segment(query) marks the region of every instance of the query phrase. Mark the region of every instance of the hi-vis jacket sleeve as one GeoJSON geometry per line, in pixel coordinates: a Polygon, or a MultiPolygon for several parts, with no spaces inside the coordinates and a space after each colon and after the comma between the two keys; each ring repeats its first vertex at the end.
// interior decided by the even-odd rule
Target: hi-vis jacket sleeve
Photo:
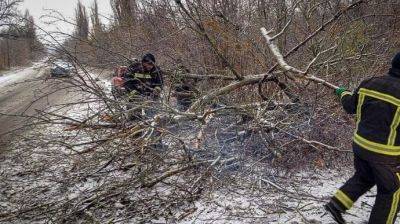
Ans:
{"type": "Polygon", "coordinates": [[[358,102],[358,91],[360,87],[358,87],[353,93],[349,91],[346,91],[341,94],[340,99],[340,100],[345,111],[349,114],[356,114],[358,102]]]}

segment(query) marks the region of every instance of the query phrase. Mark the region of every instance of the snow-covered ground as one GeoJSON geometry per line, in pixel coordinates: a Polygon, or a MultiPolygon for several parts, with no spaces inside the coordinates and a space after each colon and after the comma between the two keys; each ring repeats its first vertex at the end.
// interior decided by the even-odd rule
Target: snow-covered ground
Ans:
{"type": "MultiPolygon", "coordinates": [[[[215,188],[205,189],[200,198],[183,206],[174,214],[168,214],[167,218],[154,218],[150,223],[178,223],[182,224],[197,223],[211,223],[215,224],[230,223],[274,223],[278,224],[313,223],[327,224],[335,222],[323,211],[323,206],[340,185],[344,183],[352,174],[352,167],[344,167],[340,170],[332,169],[324,169],[313,171],[301,171],[297,173],[269,175],[258,172],[253,173],[254,177],[235,177],[215,188]]],[[[76,167],[82,166],[80,160],[84,161],[88,158],[80,158],[75,147],[73,151],[53,146],[52,142],[71,139],[74,144],[78,144],[98,140],[94,137],[85,135],[85,132],[60,124],[42,126],[41,130],[34,130],[26,135],[37,136],[50,140],[45,144],[37,139],[37,144],[42,146],[29,151],[22,149],[17,149],[9,154],[0,164],[3,179],[0,183],[0,195],[4,196],[0,201],[0,223],[2,212],[14,211],[25,206],[36,206],[35,202],[45,201],[57,206],[63,206],[72,203],[79,207],[91,201],[87,198],[91,195],[95,196],[101,192],[107,192],[107,178],[119,182],[132,181],[130,174],[121,171],[112,166],[104,167],[104,162],[95,165],[101,165],[101,170],[96,167],[81,171],[90,173],[83,179],[80,173],[75,173],[76,167]],[[98,173],[104,169],[104,174],[98,173]]],[[[374,201],[375,189],[360,199],[345,217],[348,222],[356,224],[367,220],[374,201]]],[[[74,119],[84,119],[97,113],[101,106],[97,103],[88,103],[71,106],[64,113],[74,119]]],[[[161,185],[152,190],[137,189],[132,185],[132,189],[127,189],[126,194],[132,198],[142,198],[146,194],[153,194],[165,186],[161,185]]],[[[115,220],[120,219],[124,223],[135,223],[135,218],[124,219],[125,205],[119,202],[114,202],[110,206],[117,210],[115,220]]],[[[0,81],[10,83],[18,81],[21,75],[28,71],[23,70],[14,74],[10,74],[0,77],[0,81]]],[[[105,91],[109,93],[110,85],[107,79],[101,79],[98,83],[105,91]]],[[[96,158],[105,152],[101,151],[90,156],[96,158]]],[[[23,222],[16,218],[14,223],[23,222]]],[[[228,176],[238,174],[227,172],[228,176]]],[[[272,170],[270,173],[279,173],[272,170]]]]}
{"type": "MultiPolygon", "coordinates": [[[[340,185],[351,175],[351,170],[343,171],[335,170],[321,170],[313,172],[307,172],[303,171],[296,174],[288,174],[288,176],[260,177],[258,185],[253,182],[242,180],[236,183],[228,183],[214,190],[208,188],[198,200],[185,206],[167,219],[163,218],[152,219],[151,223],[178,223],[182,224],[197,223],[211,223],[215,224],[232,223],[274,223],[278,224],[315,223],[324,224],[335,223],[323,210],[323,206],[340,185]]],[[[74,159],[69,160],[70,151],[50,147],[46,149],[36,149],[34,153],[30,155],[31,161],[25,161],[20,166],[16,165],[11,161],[4,163],[2,169],[7,171],[4,166],[8,163],[15,169],[11,172],[22,176],[16,186],[4,188],[7,191],[11,191],[16,195],[32,191],[36,194],[41,188],[47,195],[51,195],[59,200],[77,201],[82,200],[102,188],[105,183],[103,178],[90,178],[69,184],[68,189],[64,189],[64,196],[59,195],[57,188],[52,180],[62,180],[62,175],[67,175],[68,170],[74,169],[74,159]],[[40,178],[26,179],[24,167],[29,164],[37,162],[42,163],[49,160],[47,170],[40,178]],[[58,160],[57,164],[51,163],[54,159],[58,160]],[[59,160],[54,157],[63,154],[59,160]]],[[[374,191],[368,193],[356,203],[353,209],[345,217],[348,222],[357,224],[367,220],[374,200],[374,191]]],[[[48,126],[46,130],[42,130],[51,138],[57,138],[64,133],[65,137],[69,136],[73,138],[79,134],[80,138],[74,140],[76,144],[93,140],[86,136],[82,132],[71,130],[65,132],[63,125],[48,126]]],[[[95,105],[84,107],[79,105],[69,109],[68,114],[75,119],[81,119],[96,112],[99,107],[95,105]]],[[[131,178],[125,173],[117,170],[107,174],[108,178],[118,180],[131,178]]],[[[122,221],[124,216],[124,205],[116,201],[114,207],[119,210],[122,221]]],[[[17,205],[12,205],[2,200],[0,207],[4,208],[9,206],[15,209],[17,205]]],[[[136,223],[135,219],[127,219],[125,223],[136,223]]],[[[101,82],[102,87],[107,88],[107,82],[101,82]]],[[[25,152],[16,152],[22,156],[25,152]]],[[[144,195],[146,190],[138,195],[144,195]]],[[[134,195],[139,193],[134,191],[134,195]]]]}
{"type": "Polygon", "coordinates": [[[10,70],[3,73],[0,73],[0,88],[13,84],[14,84],[23,80],[30,79],[38,78],[41,74],[36,71],[40,70],[45,65],[43,61],[39,62],[35,62],[31,67],[21,68],[14,68],[10,70]]]}
{"type": "MultiPolygon", "coordinates": [[[[258,189],[244,188],[240,188],[229,186],[225,189],[210,193],[209,195],[196,202],[193,208],[183,221],[179,222],[183,224],[198,223],[270,223],[279,224],[290,223],[294,224],[299,223],[316,223],[320,224],[335,223],[329,215],[324,211],[323,206],[340,185],[351,175],[351,172],[341,173],[334,170],[321,170],[316,173],[302,172],[285,180],[285,184],[273,186],[270,184],[260,185],[258,189]]],[[[344,217],[348,223],[360,224],[368,220],[370,210],[374,202],[375,188],[357,201],[352,209],[344,217]]]]}

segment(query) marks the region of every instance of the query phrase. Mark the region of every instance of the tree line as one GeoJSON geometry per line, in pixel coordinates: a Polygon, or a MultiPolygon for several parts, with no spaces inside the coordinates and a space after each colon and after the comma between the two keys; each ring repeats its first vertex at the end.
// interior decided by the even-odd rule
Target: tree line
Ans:
{"type": "MultiPolygon", "coordinates": [[[[398,2],[390,0],[380,1],[373,0],[353,1],[329,0],[301,1],[256,0],[236,1],[218,0],[196,1],[162,0],[152,1],[130,0],[110,0],[113,14],[106,25],[102,24],[96,0],[88,12],[82,4],[78,3],[76,10],[76,26],[74,37],[68,42],[71,50],[80,60],[95,66],[110,68],[118,64],[124,64],[128,58],[140,56],[144,52],[152,52],[159,56],[159,62],[165,69],[173,69],[182,64],[196,74],[216,74],[230,76],[239,81],[249,75],[278,72],[275,60],[258,29],[264,26],[280,35],[276,41],[285,58],[296,67],[303,67],[318,55],[317,63],[312,66],[310,71],[318,74],[329,81],[352,87],[356,82],[355,77],[361,77],[367,74],[383,72],[387,66],[389,59],[399,47],[398,34],[398,13],[400,9],[398,2]],[[355,5],[345,13],[340,13],[351,3],[355,5]],[[328,53],[318,54],[332,47],[328,53]],[[346,74],[352,74],[351,78],[346,74]]],[[[289,76],[285,75],[271,79],[272,85],[277,87],[284,97],[292,98],[298,89],[295,81],[285,84],[289,76]]],[[[260,88],[250,88],[249,94],[238,96],[252,100],[260,94],[260,88]]],[[[213,88],[227,83],[225,80],[206,86],[213,88]]]]}
{"type": "Polygon", "coordinates": [[[33,17],[27,9],[23,14],[16,8],[21,1],[17,0],[0,0],[0,12],[1,16],[0,21],[0,27],[2,28],[0,32],[0,70],[4,69],[8,69],[14,66],[18,66],[25,65],[31,61],[36,59],[43,47],[37,36],[35,22],[33,17]]]}

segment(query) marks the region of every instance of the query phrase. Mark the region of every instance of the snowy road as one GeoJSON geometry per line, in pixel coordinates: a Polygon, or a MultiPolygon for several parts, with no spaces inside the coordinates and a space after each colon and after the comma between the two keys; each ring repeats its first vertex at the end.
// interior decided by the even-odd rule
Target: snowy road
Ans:
{"type": "Polygon", "coordinates": [[[14,69],[10,71],[5,72],[4,74],[0,74],[0,88],[3,88],[9,86],[25,79],[30,79],[39,77],[41,74],[39,71],[43,68],[44,64],[43,62],[36,62],[38,63],[34,63],[31,67],[26,68],[14,69]]]}
{"type": "MultiPolygon", "coordinates": [[[[36,114],[38,110],[40,111],[45,110],[57,104],[72,102],[77,97],[71,95],[71,92],[65,89],[65,84],[62,79],[49,79],[49,69],[45,62],[38,62],[27,68],[14,69],[1,74],[0,72],[0,153],[3,147],[6,147],[6,144],[1,142],[7,142],[10,140],[9,136],[4,136],[4,134],[9,132],[12,130],[21,128],[26,122],[27,117],[36,114]],[[25,118],[21,116],[22,114],[25,118]]],[[[110,71],[104,72],[94,70],[96,71],[88,73],[94,78],[101,79],[101,83],[108,83],[109,75],[110,71]]]]}
{"type": "MultiPolygon", "coordinates": [[[[21,127],[25,119],[14,115],[31,115],[35,113],[36,109],[42,109],[51,102],[47,99],[39,100],[32,105],[32,104],[38,97],[39,93],[46,89],[48,85],[43,79],[47,74],[47,68],[43,62],[36,62],[31,67],[23,68],[13,69],[2,74],[0,74],[0,139],[5,140],[9,139],[3,134],[15,129],[21,127]]],[[[0,144],[0,149],[5,146],[0,144]]]]}

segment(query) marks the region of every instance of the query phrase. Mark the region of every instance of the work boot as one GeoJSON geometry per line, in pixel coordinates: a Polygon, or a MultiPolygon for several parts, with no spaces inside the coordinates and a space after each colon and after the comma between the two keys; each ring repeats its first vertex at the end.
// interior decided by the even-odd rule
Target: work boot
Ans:
{"type": "Polygon", "coordinates": [[[346,223],[342,215],[345,211],[338,205],[333,201],[331,201],[324,206],[325,208],[337,223],[341,224],[345,224],[346,223]]]}

